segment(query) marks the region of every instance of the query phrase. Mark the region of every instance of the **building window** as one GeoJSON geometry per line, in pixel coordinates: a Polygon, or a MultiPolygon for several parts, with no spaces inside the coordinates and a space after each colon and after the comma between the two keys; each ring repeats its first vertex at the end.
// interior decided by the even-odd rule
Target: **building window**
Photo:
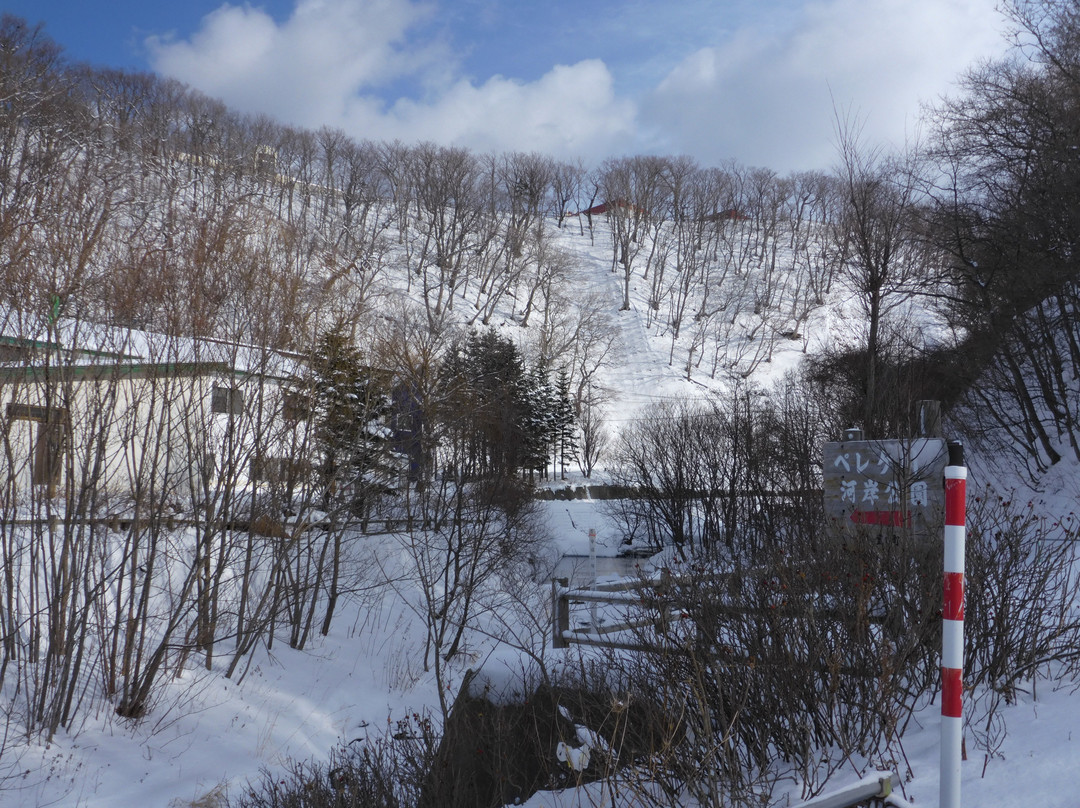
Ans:
{"type": "Polygon", "coordinates": [[[244,408],[243,395],[241,391],[235,388],[215,385],[212,392],[211,412],[216,413],[241,414],[244,408]]]}
{"type": "Polygon", "coordinates": [[[64,422],[47,423],[41,422],[38,426],[32,469],[32,482],[37,485],[57,486],[61,481],[66,445],[66,433],[64,422]]]}
{"type": "Polygon", "coordinates": [[[29,347],[23,344],[5,341],[0,343],[0,363],[23,363],[31,360],[31,352],[29,347]]]}
{"type": "Polygon", "coordinates": [[[261,179],[271,179],[276,173],[276,168],[277,154],[276,150],[271,147],[265,146],[260,146],[256,148],[254,159],[254,164],[256,175],[261,179]]]}

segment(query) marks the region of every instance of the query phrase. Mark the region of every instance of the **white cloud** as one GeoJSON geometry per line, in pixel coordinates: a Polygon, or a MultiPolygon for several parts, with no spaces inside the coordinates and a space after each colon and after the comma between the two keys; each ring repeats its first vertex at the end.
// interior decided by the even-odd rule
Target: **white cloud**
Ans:
{"type": "Polygon", "coordinates": [[[463,75],[459,53],[476,31],[455,29],[453,43],[432,32],[445,23],[431,6],[412,0],[299,0],[289,19],[278,22],[258,7],[226,4],[205,17],[191,39],[153,38],[149,43],[154,70],[186,82],[240,110],[265,113],[303,127],[336,126],[359,138],[427,140],[485,150],[543,151],[556,156],[598,160],[613,154],[638,152],[689,153],[705,164],[731,160],[778,169],[828,168],[832,161],[832,100],[866,118],[865,137],[897,143],[918,123],[919,104],[948,89],[946,84],[978,57],[1003,50],[992,0],[811,0],[772,5],[717,42],[710,25],[653,0],[640,0],[635,20],[659,14],[651,41],[636,26],[621,39],[613,22],[576,41],[587,51],[593,41],[602,44],[610,60],[574,55],[530,81],[497,75],[498,65],[476,79],[463,75]],[[645,75],[633,60],[676,65],[651,87],[637,85],[645,75]]]}
{"type": "Polygon", "coordinates": [[[418,43],[410,39],[410,31],[425,19],[425,9],[406,0],[301,0],[289,19],[279,24],[258,7],[224,5],[204,18],[201,29],[187,42],[155,37],[149,43],[155,70],[190,84],[240,110],[266,113],[288,122],[311,127],[338,126],[359,138],[429,140],[485,150],[541,151],[558,156],[603,157],[616,143],[630,144],[635,108],[631,101],[616,99],[613,78],[601,60],[584,60],[572,65],[556,65],[534,82],[524,82],[495,75],[479,84],[461,76],[456,59],[436,40],[418,43]],[[409,78],[427,90],[419,97],[385,101],[379,92],[392,81],[409,78]]]}
{"type": "Polygon", "coordinates": [[[934,101],[963,70],[979,58],[1003,51],[1004,45],[992,0],[826,0],[807,4],[798,22],[785,32],[744,29],[720,46],[702,49],[687,57],[661,82],[644,105],[642,118],[652,126],[655,148],[692,153],[711,163],[727,159],[779,169],[826,168],[833,162],[833,102],[865,119],[865,137],[898,145],[917,128],[921,102],[934,101]]]}
{"type": "MultiPolygon", "coordinates": [[[[479,150],[502,150],[539,151],[562,157],[580,156],[600,159],[619,143],[629,146],[633,135],[635,108],[631,102],[616,98],[611,74],[603,63],[597,60],[587,60],[571,66],[557,65],[535,82],[522,82],[496,76],[477,86],[465,80],[459,80],[435,101],[400,100],[383,116],[366,124],[380,129],[383,137],[428,140],[466,145],[479,150]]],[[[353,128],[363,128],[359,121],[353,128]]]]}
{"type": "Polygon", "coordinates": [[[412,46],[405,43],[407,32],[427,15],[425,8],[405,0],[299,0],[290,18],[279,24],[260,8],[225,4],[204,18],[200,29],[188,42],[156,37],[147,41],[155,71],[179,79],[242,110],[265,112],[302,125],[317,126],[341,117],[347,100],[362,91],[374,89],[403,76],[417,76],[438,58],[438,46],[412,46]]]}

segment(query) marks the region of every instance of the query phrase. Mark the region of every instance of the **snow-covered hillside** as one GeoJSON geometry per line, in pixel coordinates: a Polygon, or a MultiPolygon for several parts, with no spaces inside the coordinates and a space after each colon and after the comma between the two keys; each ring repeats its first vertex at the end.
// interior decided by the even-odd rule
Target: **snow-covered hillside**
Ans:
{"type": "MultiPolygon", "coordinates": [[[[905,430],[917,399],[945,399],[953,437],[971,438],[972,495],[998,515],[971,554],[984,572],[968,603],[989,634],[1020,612],[1039,615],[1070,642],[1080,634],[1068,565],[1018,581],[1033,559],[1071,559],[1080,450],[1074,224],[1057,197],[1080,186],[1058,166],[1075,162],[1071,142],[1059,143],[1038,171],[1017,181],[1011,141],[959,178],[1004,195],[999,244],[952,199],[928,222],[929,194],[915,161],[860,150],[852,131],[841,133],[841,168],[794,175],[652,155],[612,159],[593,169],[532,154],[482,155],[432,144],[357,142],[334,130],[304,132],[232,113],[216,102],[153,77],[63,67],[50,43],[15,25],[3,26],[0,121],[0,462],[6,463],[0,506],[0,805],[223,805],[266,771],[278,783],[292,760],[324,761],[332,747],[410,733],[430,716],[441,721],[469,669],[495,684],[576,666],[583,651],[552,646],[551,577],[581,562],[595,529],[601,555],[614,557],[638,511],[613,512],[591,498],[543,500],[532,523],[532,487],[585,489],[585,478],[647,490],[622,462],[645,437],[685,459],[653,425],[677,422],[707,453],[692,472],[752,459],[757,478],[678,476],[675,494],[693,520],[709,495],[742,501],[741,510],[716,511],[698,541],[724,562],[757,564],[765,550],[814,555],[811,564],[775,564],[750,584],[787,607],[777,568],[798,576],[834,550],[858,564],[892,554],[922,574],[925,546],[840,547],[815,541],[824,519],[786,543],[820,479],[820,443],[859,423],[874,437],[905,430]],[[614,450],[563,463],[572,419],[614,450]],[[778,388],[802,365],[817,375],[778,388]],[[1029,198],[1011,193],[1042,176],[1029,198]],[[728,431],[705,431],[713,415],[728,431]]],[[[927,648],[938,624],[924,575],[881,580],[861,568],[840,588],[810,592],[831,610],[848,603],[867,640],[773,667],[836,673],[852,648],[881,654],[857,672],[865,693],[918,691],[920,701],[885,759],[863,760],[817,725],[784,747],[789,757],[833,768],[832,786],[878,767],[896,770],[911,805],[936,800],[938,712],[925,690],[938,672],[927,648]],[[916,606],[891,612],[839,597],[872,591],[916,606]],[[912,636],[912,657],[893,652],[912,636]],[[891,625],[870,635],[869,617],[891,625]]],[[[1056,646],[1019,667],[991,641],[982,650],[1009,669],[968,696],[982,706],[970,728],[964,787],[971,803],[1068,805],[1072,728],[1080,703],[1052,674],[1062,665],[1076,678],[1075,649],[1056,646]]],[[[728,623],[698,631],[705,658],[768,683],[748,646],[719,641],[728,623]]],[[[941,129],[977,153],[986,103],[941,129]]],[[[733,575],[680,612],[683,626],[740,585],[733,575]]],[[[686,542],[680,525],[646,531],[674,566],[686,542]]],[[[816,716],[819,726],[868,702],[839,698],[832,682],[816,716]]],[[[589,789],[533,796],[531,805],[593,804],[607,797],[589,789]]],[[[803,791],[784,771],[768,771],[777,805],[795,803],[803,791]]],[[[864,710],[863,730],[904,714],[864,710]]],[[[1037,103],[1031,131],[1047,132],[1041,113],[1061,83],[1037,103]]],[[[754,742],[751,770],[778,742],[754,742]]],[[[844,628],[818,633],[833,647],[844,628]]]]}
{"type": "MultiPolygon", "coordinates": [[[[293,760],[324,757],[334,745],[382,735],[413,714],[438,712],[435,678],[422,667],[424,629],[417,612],[415,584],[395,573],[404,569],[401,541],[393,535],[355,535],[350,541],[347,562],[363,572],[329,633],[301,652],[281,643],[254,651],[241,676],[226,678],[221,670],[189,664],[182,675],[165,683],[145,718],[135,721],[118,717],[105,702],[85,714],[79,725],[45,741],[21,734],[15,711],[9,713],[1,760],[0,805],[112,806],[117,805],[213,806],[243,789],[265,769],[274,772],[293,760]]],[[[576,302],[587,302],[616,325],[618,338],[598,371],[613,429],[635,419],[650,402],[719,393],[728,377],[685,365],[693,333],[673,340],[667,325],[648,308],[648,282],[635,276],[630,285],[631,308],[622,310],[622,278],[612,271],[606,224],[600,221],[593,237],[567,226],[553,240],[573,259],[564,286],[576,302]]],[[[969,745],[970,758],[964,765],[965,801],[973,805],[1073,805],[1069,780],[1080,701],[1068,691],[1041,685],[1005,712],[1009,730],[989,755],[969,745]]],[[[601,555],[613,555],[621,538],[596,502],[580,501],[543,503],[547,547],[541,555],[552,564],[562,554],[586,555],[590,528],[598,531],[601,555]]],[[[905,780],[903,792],[911,805],[934,804],[937,798],[938,709],[929,703],[918,711],[904,743],[907,759],[871,762],[898,772],[905,780]]],[[[774,337],[766,358],[752,364],[750,377],[765,383],[798,362],[804,350],[831,340],[845,313],[835,297],[805,318],[800,339],[774,337]]],[[[467,668],[483,667],[492,678],[519,676],[527,665],[520,652],[476,633],[448,672],[447,688],[454,689],[467,668]]],[[[542,573],[519,594],[521,626],[548,619],[550,588],[542,573]]],[[[595,805],[595,788],[558,794],[536,794],[529,806],[595,805]]],[[[510,307],[492,319],[529,350],[531,329],[520,328],[510,307]]],[[[531,650],[554,666],[579,650],[555,651],[539,633],[531,650]]],[[[740,327],[729,332],[729,342],[742,344],[756,327],[751,310],[735,317],[740,327]]],[[[1048,513],[1072,507],[1066,498],[1047,496],[1037,502],[1048,513]]],[[[835,777],[835,785],[858,777],[855,765],[835,777]]],[[[1065,475],[1055,486],[1067,494],[1072,479],[1065,475]]],[[[574,471],[568,484],[582,482],[574,471]]]]}

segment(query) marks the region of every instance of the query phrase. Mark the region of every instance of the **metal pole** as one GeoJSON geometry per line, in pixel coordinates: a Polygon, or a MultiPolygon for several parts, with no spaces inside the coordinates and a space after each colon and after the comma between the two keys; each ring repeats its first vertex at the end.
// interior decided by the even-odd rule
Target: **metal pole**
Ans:
{"type": "Polygon", "coordinates": [[[961,808],[962,699],[964,592],[964,571],[966,528],[966,486],[967,470],[964,465],[963,446],[960,442],[949,442],[949,464],[945,469],[944,581],[943,602],[943,636],[941,674],[942,682],[941,716],[940,808],[961,808]]]}
{"type": "MultiPolygon", "coordinates": [[[[595,529],[590,529],[589,534],[591,569],[591,586],[595,587],[597,583],[597,541],[595,529]]],[[[597,606],[595,601],[591,604],[590,617],[591,621],[590,625],[593,630],[597,625],[597,606]]]]}

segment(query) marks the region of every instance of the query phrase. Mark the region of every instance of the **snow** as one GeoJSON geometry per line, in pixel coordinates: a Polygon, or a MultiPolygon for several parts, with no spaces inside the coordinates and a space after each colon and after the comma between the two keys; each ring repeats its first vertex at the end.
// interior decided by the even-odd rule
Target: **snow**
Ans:
{"type": "MultiPolygon", "coordinates": [[[[193,671],[173,684],[145,721],[135,726],[102,710],[76,736],[60,735],[50,746],[35,746],[5,750],[4,765],[13,776],[0,791],[0,805],[78,805],[93,808],[120,805],[182,805],[220,789],[237,790],[263,766],[278,767],[290,760],[325,756],[331,745],[377,734],[414,709],[433,709],[432,682],[411,667],[407,657],[416,651],[399,635],[400,621],[387,614],[373,621],[359,611],[342,621],[313,650],[301,652],[284,647],[261,653],[242,682],[236,685],[214,673],[193,671]]],[[[982,753],[969,749],[969,760],[963,764],[964,804],[985,806],[1034,805],[1063,808],[1076,804],[1069,784],[1080,741],[1078,697],[1070,691],[1041,689],[1007,710],[1008,734],[997,754],[986,762],[982,753]]],[[[902,795],[914,805],[934,805],[937,799],[938,707],[927,706],[916,715],[917,728],[905,737],[905,748],[914,778],[903,786],[902,795]]],[[[599,786],[592,784],[575,796],[539,794],[524,804],[534,808],[591,804],[599,786]]],[[[486,683],[496,692],[515,681],[512,670],[485,666],[486,683]]],[[[579,748],[565,751],[571,763],[584,767],[588,737],[579,748]]],[[[900,761],[898,775],[907,779],[907,765],[900,761]]]]}
{"type": "MultiPolygon", "coordinates": [[[[404,601],[414,594],[400,585],[375,598],[345,599],[328,637],[317,637],[306,651],[293,650],[283,642],[257,651],[239,682],[190,665],[182,677],[169,682],[145,719],[135,722],[117,717],[106,703],[98,705],[75,731],[60,733],[48,743],[22,738],[11,725],[0,755],[0,806],[50,805],[113,808],[118,805],[182,806],[242,789],[264,769],[276,770],[295,760],[325,757],[333,745],[379,735],[404,716],[439,712],[435,677],[422,669],[424,630],[404,601]]],[[[1075,805],[1071,776],[1080,741],[1080,695],[1040,682],[1005,711],[1008,731],[992,755],[970,748],[962,773],[965,804],[985,806],[1036,805],[1046,808],[1075,805]]],[[[606,236],[598,230],[593,246],[572,227],[559,234],[560,245],[573,256],[576,275],[571,282],[579,299],[602,299],[621,330],[617,359],[602,370],[602,383],[613,392],[608,408],[609,422],[615,429],[636,419],[651,402],[706,394],[723,388],[721,382],[697,372],[689,380],[677,361],[669,365],[670,335],[645,327],[643,289],[633,288],[631,311],[620,311],[622,275],[611,273],[606,236]]],[[[598,555],[614,557],[623,539],[604,515],[601,503],[585,500],[543,502],[551,557],[588,555],[590,528],[598,532],[598,555]]],[[[899,794],[912,805],[937,804],[939,706],[928,704],[918,711],[904,740],[905,760],[887,762],[903,781],[899,794]]],[[[470,691],[510,700],[526,666],[517,652],[477,638],[466,657],[451,671],[451,691],[469,668],[478,670],[470,691]]],[[[1063,462],[1046,481],[1038,505],[1049,513],[1068,514],[1080,489],[1080,468],[1063,462]]],[[[611,787],[595,783],[562,794],[539,793],[525,803],[530,808],[608,804],[611,787]]],[[[797,364],[805,347],[801,340],[779,340],[770,362],[759,365],[753,378],[764,384],[797,364]]],[[[845,317],[843,311],[825,307],[810,317],[808,343],[834,338],[845,317]]],[[[598,740],[581,727],[580,747],[559,747],[570,768],[581,769],[598,740]]],[[[374,551],[389,559],[396,551],[392,540],[368,537],[374,551]]],[[[546,649],[548,662],[573,658],[579,651],[546,649]]],[[[859,779],[854,769],[830,781],[830,789],[859,779]]],[[[543,603],[551,584],[537,580],[535,598],[543,603]]],[[[574,473],[564,485],[577,486],[587,482],[574,473]]],[[[794,788],[788,799],[799,802],[794,788]]]]}
{"type": "MultiPolygon", "coordinates": [[[[170,684],[148,718],[138,724],[119,718],[104,708],[77,735],[59,735],[52,744],[18,750],[17,769],[29,773],[0,789],[0,805],[167,805],[172,800],[194,800],[221,786],[236,788],[246,777],[256,778],[260,766],[277,767],[292,759],[324,756],[332,745],[386,729],[391,716],[399,716],[416,703],[408,685],[412,679],[400,642],[395,642],[399,623],[391,615],[358,631],[369,616],[358,612],[339,621],[326,639],[310,651],[296,651],[283,644],[258,655],[239,685],[216,673],[194,670],[170,684]]],[[[6,769],[12,750],[3,753],[6,769]]]]}

